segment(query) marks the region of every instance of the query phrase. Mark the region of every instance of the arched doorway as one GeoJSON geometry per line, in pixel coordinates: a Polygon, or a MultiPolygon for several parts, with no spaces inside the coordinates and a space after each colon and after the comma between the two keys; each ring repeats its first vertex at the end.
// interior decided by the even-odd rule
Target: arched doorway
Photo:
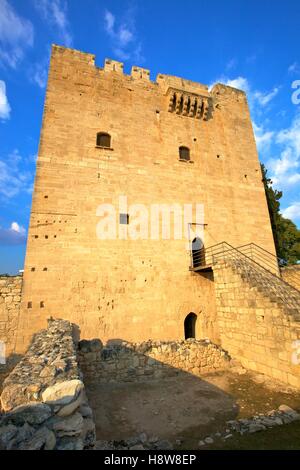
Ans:
{"type": "Polygon", "coordinates": [[[185,339],[192,338],[196,338],[196,327],[197,315],[192,312],[186,316],[184,323],[184,329],[185,339]]]}
{"type": "Polygon", "coordinates": [[[193,239],[192,244],[192,256],[193,266],[194,268],[203,265],[205,265],[205,254],[204,245],[202,241],[199,237],[197,237],[193,239]]]}

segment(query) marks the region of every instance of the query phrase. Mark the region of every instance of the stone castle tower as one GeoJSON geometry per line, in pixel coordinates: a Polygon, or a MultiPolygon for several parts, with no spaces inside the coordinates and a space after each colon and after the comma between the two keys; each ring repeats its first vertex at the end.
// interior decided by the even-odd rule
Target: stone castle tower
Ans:
{"type": "MultiPolygon", "coordinates": [[[[24,350],[34,332],[45,326],[48,317],[62,317],[78,324],[83,338],[122,339],[138,342],[149,338],[168,340],[185,338],[184,321],[191,312],[196,319],[193,335],[219,340],[219,332],[216,319],[216,299],[212,272],[208,270],[200,274],[190,269],[190,250],[195,239],[190,238],[190,249],[186,239],[123,239],[119,236],[106,241],[96,236],[100,216],[96,209],[102,204],[111,204],[118,209],[120,196],[126,196],[129,207],[116,212],[116,229],[119,234],[132,224],[131,204],[143,204],[148,207],[154,204],[203,204],[204,218],[201,228],[204,248],[225,241],[236,247],[254,242],[270,252],[275,252],[265,195],[247,100],[244,92],[218,83],[209,91],[207,86],[177,77],[159,74],[153,83],[148,70],[134,66],[130,75],[123,74],[123,63],[107,59],[103,68],[95,67],[95,56],[53,45],[36,173],[24,274],[23,293],[16,350],[24,350]]],[[[192,216],[183,222],[192,229],[196,222],[192,216]]]]}

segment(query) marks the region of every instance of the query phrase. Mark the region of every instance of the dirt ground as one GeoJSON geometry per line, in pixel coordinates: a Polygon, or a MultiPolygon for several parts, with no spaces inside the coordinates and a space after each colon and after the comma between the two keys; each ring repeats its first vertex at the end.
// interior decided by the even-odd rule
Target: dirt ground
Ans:
{"type": "Polygon", "coordinates": [[[248,372],[242,375],[227,371],[213,374],[200,378],[184,373],[172,378],[141,383],[97,384],[90,384],[87,388],[88,397],[94,412],[97,431],[97,440],[120,440],[135,436],[140,433],[145,432],[148,437],[157,437],[161,439],[167,439],[174,443],[179,439],[183,440],[185,448],[197,448],[199,439],[226,429],[226,420],[252,416],[259,413],[265,413],[276,408],[282,404],[286,404],[300,411],[300,392],[293,391],[280,385],[266,381],[265,377],[248,372]]]}

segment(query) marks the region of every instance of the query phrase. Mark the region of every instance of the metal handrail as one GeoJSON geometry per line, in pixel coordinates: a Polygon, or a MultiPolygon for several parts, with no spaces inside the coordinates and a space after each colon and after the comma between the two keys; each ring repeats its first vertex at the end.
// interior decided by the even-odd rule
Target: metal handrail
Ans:
{"type": "Polygon", "coordinates": [[[289,266],[286,261],[278,257],[272,253],[261,247],[255,243],[251,243],[237,248],[242,252],[251,250],[251,257],[253,257],[253,251],[255,256],[258,252],[259,259],[263,258],[262,259],[263,263],[259,263],[264,266],[271,267],[276,261],[279,270],[280,276],[281,274],[280,268],[287,267],[289,268],[289,277],[292,282],[287,282],[295,287],[295,285],[299,286],[300,290],[300,273],[299,269],[293,266],[289,266]]]}
{"type": "MultiPolygon", "coordinates": [[[[288,265],[283,260],[265,249],[254,243],[249,243],[251,244],[242,245],[236,248],[239,251],[250,258],[269,271],[281,277],[281,273],[280,268],[288,265]]],[[[223,242],[220,243],[206,249],[207,250],[202,249],[197,252],[191,252],[191,269],[205,265],[210,265],[212,261],[211,259],[212,247],[215,251],[216,248],[221,246],[223,242]]],[[[300,270],[290,265],[289,270],[289,281],[284,280],[293,287],[300,290],[300,270]]],[[[217,256],[216,252],[213,256],[217,256]]]]}
{"type": "MultiPolygon", "coordinates": [[[[251,244],[243,246],[247,248],[248,254],[243,253],[240,248],[235,248],[226,242],[221,242],[206,249],[201,252],[192,254],[192,261],[198,265],[193,264],[195,270],[198,266],[209,265],[213,266],[219,263],[220,261],[229,262],[232,268],[239,271],[241,275],[249,281],[255,281],[259,287],[261,286],[274,296],[276,300],[280,300],[285,308],[289,308],[289,313],[295,314],[296,312],[300,314],[300,293],[298,289],[281,278],[278,274],[278,266],[276,274],[266,267],[253,258],[253,254],[249,249],[251,244]]],[[[273,263],[273,268],[276,266],[273,263]]],[[[263,249],[261,251],[267,251],[263,249]]]]}

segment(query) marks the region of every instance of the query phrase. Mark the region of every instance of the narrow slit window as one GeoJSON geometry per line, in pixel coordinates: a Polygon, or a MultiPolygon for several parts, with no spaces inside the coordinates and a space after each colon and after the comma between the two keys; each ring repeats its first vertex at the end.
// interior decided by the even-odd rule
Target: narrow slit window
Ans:
{"type": "Polygon", "coordinates": [[[179,160],[184,161],[190,161],[190,151],[188,147],[182,146],[180,147],[179,148],[179,160]]]}
{"type": "Polygon", "coordinates": [[[129,214],[121,213],[120,212],[120,216],[119,220],[120,224],[127,225],[129,224],[129,214]]]}
{"type": "Polygon", "coordinates": [[[97,134],[96,145],[99,147],[107,148],[111,148],[111,136],[107,133],[103,133],[101,132],[97,134]]]}

